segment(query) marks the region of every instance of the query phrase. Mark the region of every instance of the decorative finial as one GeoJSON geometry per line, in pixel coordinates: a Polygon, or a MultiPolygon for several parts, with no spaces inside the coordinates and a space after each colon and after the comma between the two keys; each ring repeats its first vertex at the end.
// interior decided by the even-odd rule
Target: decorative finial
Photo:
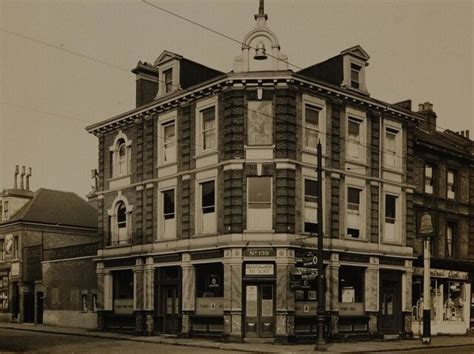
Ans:
{"type": "Polygon", "coordinates": [[[268,18],[267,14],[264,13],[264,0],[259,0],[259,5],[258,14],[254,15],[256,21],[257,20],[260,18],[264,18],[266,21],[268,18]]]}

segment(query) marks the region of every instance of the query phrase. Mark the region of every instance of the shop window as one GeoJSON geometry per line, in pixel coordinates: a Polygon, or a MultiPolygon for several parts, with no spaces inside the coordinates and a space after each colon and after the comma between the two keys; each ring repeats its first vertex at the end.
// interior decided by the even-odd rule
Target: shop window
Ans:
{"type": "Polygon", "coordinates": [[[0,311],[3,310],[8,310],[9,306],[8,298],[9,290],[9,278],[7,277],[0,277],[0,311]]]}
{"type": "Polygon", "coordinates": [[[272,230],[272,177],[249,177],[247,185],[247,195],[248,199],[247,210],[247,230],[272,230]]]}
{"type": "Polygon", "coordinates": [[[459,256],[458,234],[457,229],[457,223],[450,221],[447,222],[446,233],[446,256],[450,258],[458,258],[459,256]]]}
{"type": "Polygon", "coordinates": [[[271,145],[273,138],[273,109],[271,101],[248,101],[248,145],[271,145]]]}
{"type": "Polygon", "coordinates": [[[88,295],[86,294],[82,294],[81,297],[81,309],[83,312],[87,312],[88,310],[88,295]]]}
{"type": "Polygon", "coordinates": [[[201,298],[210,298],[223,297],[224,286],[223,281],[224,281],[223,272],[223,267],[222,263],[212,263],[214,264],[196,265],[196,297],[201,298]]]}
{"type": "Polygon", "coordinates": [[[425,164],[424,173],[424,189],[425,193],[432,194],[434,193],[434,166],[430,164],[426,163],[428,164],[425,164]]]}
{"type": "Polygon", "coordinates": [[[217,228],[216,227],[216,216],[215,193],[215,181],[213,180],[211,181],[207,181],[199,184],[200,194],[200,226],[199,231],[202,233],[215,233],[217,228]]]}
{"type": "Polygon", "coordinates": [[[122,314],[133,315],[133,300],[134,288],[133,271],[129,270],[124,270],[122,271],[116,271],[112,272],[113,278],[113,298],[114,314],[122,314]]]}
{"type": "Polygon", "coordinates": [[[316,149],[318,141],[319,125],[319,118],[321,110],[320,108],[312,105],[305,104],[304,121],[304,137],[305,147],[311,149],[316,149]]]}
{"type": "Polygon", "coordinates": [[[347,236],[349,237],[358,239],[361,238],[361,226],[364,221],[362,220],[361,205],[361,194],[362,190],[358,188],[348,187],[347,190],[347,236]]]}
{"type": "Polygon", "coordinates": [[[339,302],[344,303],[363,303],[364,301],[365,272],[365,268],[357,267],[341,266],[339,272],[339,302]]]}
{"type": "MultiPolygon", "coordinates": [[[[460,322],[465,320],[463,315],[464,311],[464,306],[469,304],[465,294],[465,282],[461,281],[441,278],[432,278],[431,283],[431,301],[432,321],[438,322],[447,321],[451,321],[460,322]]],[[[414,281],[418,282],[420,290],[417,292],[418,298],[413,298],[416,303],[416,313],[415,319],[422,321],[423,305],[422,290],[422,279],[421,277],[414,281]]]]}
{"type": "Polygon", "coordinates": [[[447,198],[451,199],[455,199],[456,193],[456,175],[455,171],[452,170],[448,170],[447,173],[447,198]]]}
{"type": "Polygon", "coordinates": [[[314,180],[308,179],[304,179],[304,232],[313,233],[318,233],[317,207],[318,209],[318,182],[314,180]]]}
{"type": "Polygon", "coordinates": [[[175,202],[175,189],[170,189],[161,192],[162,200],[162,216],[163,234],[163,238],[167,238],[167,239],[176,237],[176,225],[175,202]]]}

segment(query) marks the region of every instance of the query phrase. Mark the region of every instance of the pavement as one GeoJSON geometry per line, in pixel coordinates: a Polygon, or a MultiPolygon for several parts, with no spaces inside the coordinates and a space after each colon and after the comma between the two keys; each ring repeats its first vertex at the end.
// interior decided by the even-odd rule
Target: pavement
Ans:
{"type": "MultiPolygon", "coordinates": [[[[216,349],[235,352],[258,353],[316,353],[314,344],[289,344],[287,345],[257,342],[243,343],[222,342],[210,339],[202,338],[180,338],[168,336],[155,336],[145,337],[116,333],[96,331],[84,329],[41,325],[6,323],[0,323],[0,328],[5,329],[48,333],[53,334],[67,335],[100,338],[145,343],[151,343],[190,347],[216,349]]],[[[433,337],[431,345],[422,345],[420,339],[404,340],[386,340],[331,343],[324,348],[324,351],[342,353],[353,353],[362,352],[366,353],[377,352],[382,352],[432,350],[446,348],[446,351],[451,351],[455,348],[474,346],[474,336],[467,336],[439,336],[433,337]]]]}

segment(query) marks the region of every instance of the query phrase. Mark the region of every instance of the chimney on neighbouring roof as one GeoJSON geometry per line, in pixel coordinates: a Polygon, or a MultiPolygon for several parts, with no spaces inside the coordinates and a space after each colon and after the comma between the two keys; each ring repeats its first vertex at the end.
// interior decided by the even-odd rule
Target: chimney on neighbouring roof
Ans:
{"type": "Polygon", "coordinates": [[[136,67],[132,71],[136,76],[136,107],[139,107],[150,102],[154,100],[158,91],[159,81],[159,71],[156,67],[151,64],[144,62],[139,61],[136,67]]]}
{"type": "Polygon", "coordinates": [[[16,165],[15,169],[14,178],[14,189],[17,189],[18,187],[18,181],[19,169],[19,165],[16,165]]]}
{"type": "Polygon", "coordinates": [[[25,170],[25,166],[22,166],[21,170],[20,179],[21,177],[20,182],[20,189],[23,190],[24,190],[24,182],[25,170]]]}
{"type": "Polygon", "coordinates": [[[436,130],[436,123],[437,115],[433,110],[433,104],[429,102],[424,102],[426,103],[420,103],[418,106],[418,113],[419,113],[425,116],[425,119],[421,126],[421,127],[430,132],[435,132],[436,130]]]}
{"type": "Polygon", "coordinates": [[[471,131],[467,130],[465,132],[465,137],[468,139],[470,139],[470,132],[471,131]]]}
{"type": "Polygon", "coordinates": [[[32,175],[32,168],[30,167],[29,166],[28,171],[26,175],[26,190],[30,190],[30,178],[32,175]]]}

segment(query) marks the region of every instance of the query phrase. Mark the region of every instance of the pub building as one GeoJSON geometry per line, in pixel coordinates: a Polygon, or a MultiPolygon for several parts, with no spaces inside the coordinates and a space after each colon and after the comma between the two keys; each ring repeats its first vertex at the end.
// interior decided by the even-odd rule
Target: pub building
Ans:
{"type": "Polygon", "coordinates": [[[287,56],[281,52],[278,37],[268,28],[267,17],[261,0],[254,28],[244,37],[241,52],[234,60],[233,70],[226,74],[165,50],[154,63],[140,62],[132,71],[136,76],[137,108],[87,127],[99,141],[98,186],[91,199],[99,207],[98,226],[102,241],[96,258],[98,286],[98,327],[105,330],[133,331],[141,335],[174,334],[182,336],[212,335],[237,340],[256,338],[287,341],[316,335],[315,317],[318,298],[315,267],[311,261],[316,251],[317,209],[324,208],[324,255],[328,333],[335,336],[399,336],[405,334],[411,313],[413,220],[412,204],[413,192],[412,155],[413,129],[423,117],[400,104],[389,104],[372,98],[367,89],[366,74],[369,56],[361,46],[354,46],[323,62],[298,71],[291,71],[287,56]],[[323,196],[317,196],[316,145],[319,139],[323,152],[323,196]]]}

